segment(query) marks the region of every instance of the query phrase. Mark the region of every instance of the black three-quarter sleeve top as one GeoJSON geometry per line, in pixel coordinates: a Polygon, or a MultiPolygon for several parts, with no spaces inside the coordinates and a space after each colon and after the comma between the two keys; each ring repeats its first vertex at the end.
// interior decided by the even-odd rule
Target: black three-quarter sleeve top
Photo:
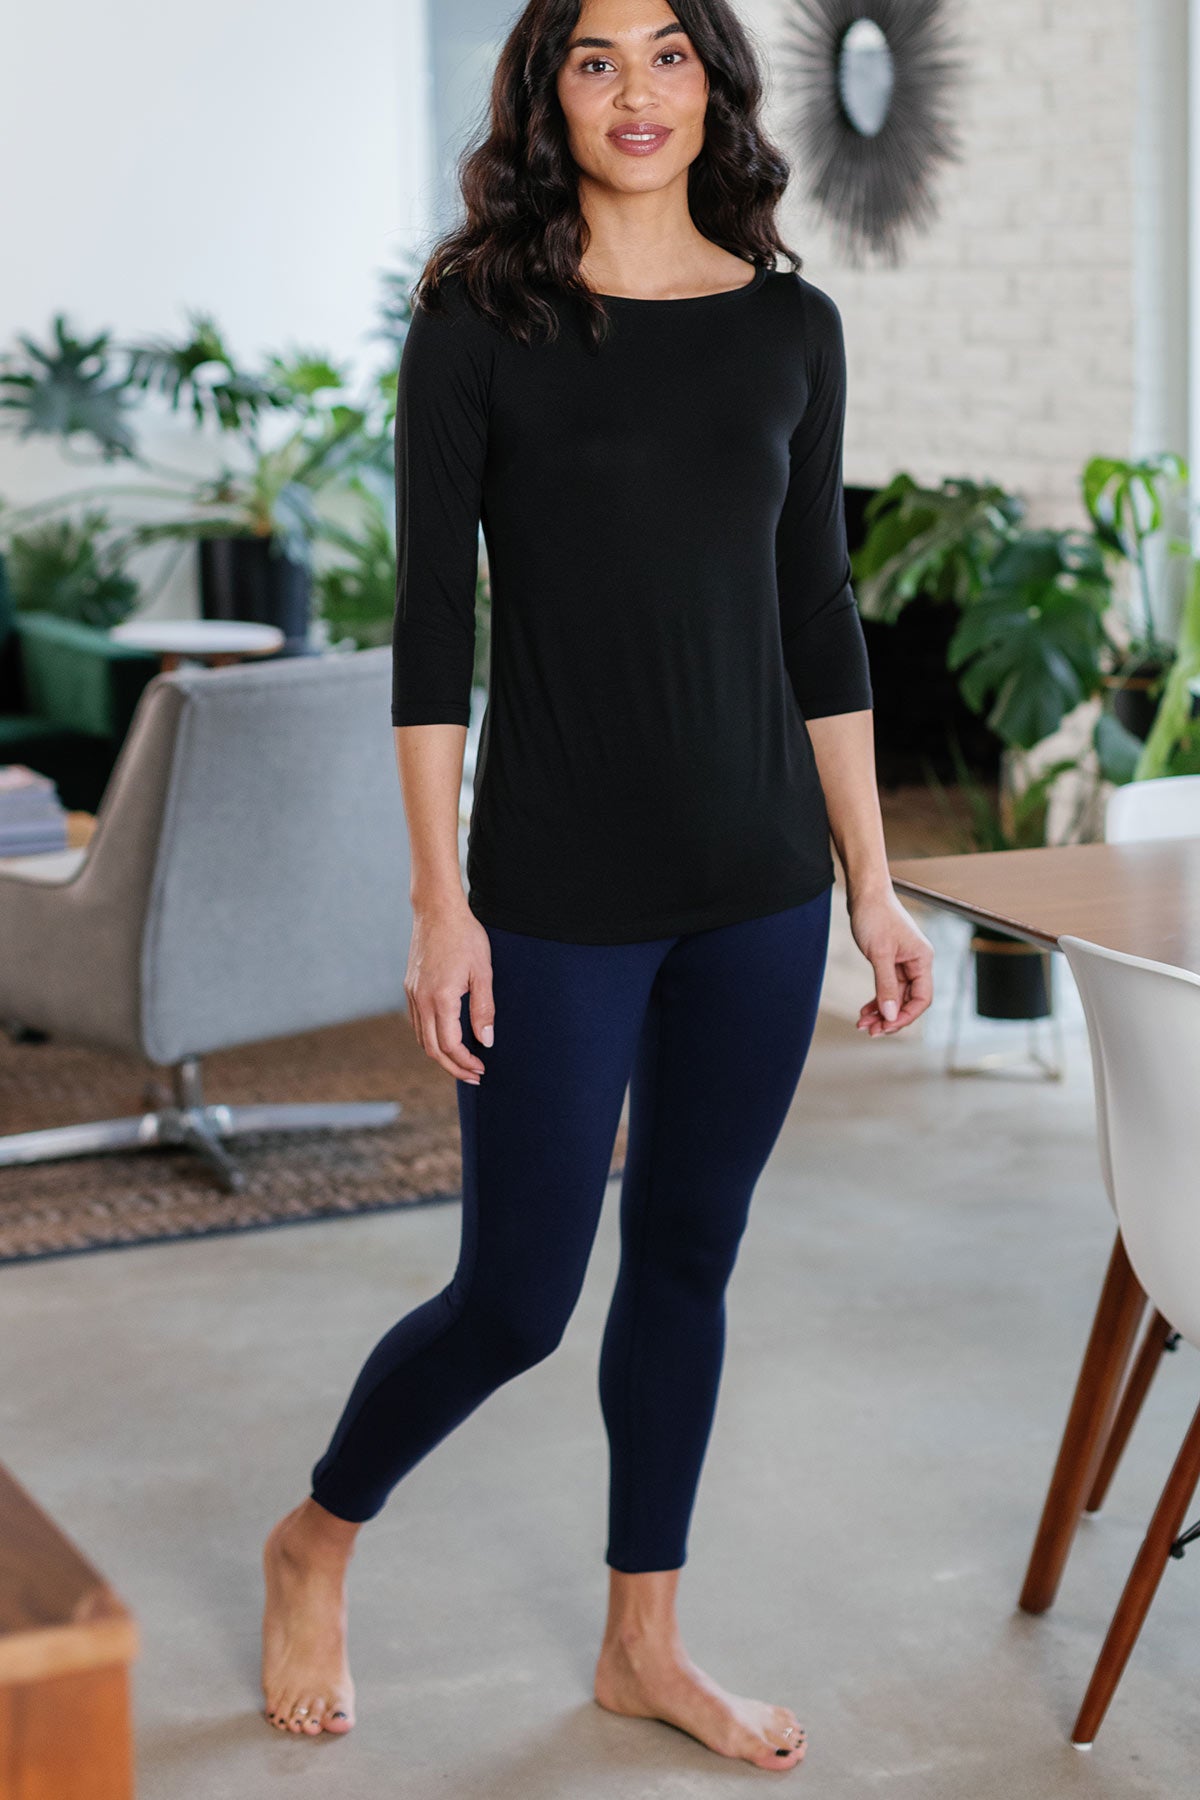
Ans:
{"type": "Polygon", "coordinates": [[[414,313],[401,359],[396,420],[398,561],[392,723],[470,723],[479,529],[482,524],[491,585],[491,662],[476,768],[467,857],[468,903],[481,923],[565,941],[608,944],[672,936],[781,910],[813,898],[834,880],[827,814],[806,719],[872,707],[865,642],[850,579],[841,482],[846,359],[839,311],[830,297],[798,274],[758,268],[748,286],[682,299],[607,298],[612,332],[597,351],[586,342],[577,302],[557,295],[558,339],[523,346],[475,311],[458,277],[447,286],[448,314],[414,313]]]}

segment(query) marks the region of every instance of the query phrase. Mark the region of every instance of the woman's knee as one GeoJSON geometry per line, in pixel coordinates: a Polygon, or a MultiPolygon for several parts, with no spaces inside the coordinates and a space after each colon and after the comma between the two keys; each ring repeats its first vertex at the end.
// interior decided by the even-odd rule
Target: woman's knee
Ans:
{"type": "Polygon", "coordinates": [[[638,1239],[639,1258],[647,1268],[657,1271],[660,1277],[685,1287],[717,1293],[723,1289],[735,1266],[747,1222],[747,1208],[744,1202],[722,1206],[696,1207],[692,1216],[664,1217],[655,1221],[651,1230],[638,1239]]]}
{"type": "Polygon", "coordinates": [[[506,1380],[548,1358],[561,1343],[574,1303],[547,1304],[543,1297],[537,1303],[511,1292],[501,1300],[486,1301],[468,1296],[464,1303],[464,1316],[487,1359],[501,1380],[506,1380]]]}

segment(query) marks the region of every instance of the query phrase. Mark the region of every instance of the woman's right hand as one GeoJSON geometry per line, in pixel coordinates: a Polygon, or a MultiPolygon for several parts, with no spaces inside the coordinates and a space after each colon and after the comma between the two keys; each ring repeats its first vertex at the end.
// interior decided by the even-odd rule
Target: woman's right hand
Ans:
{"type": "Polygon", "coordinates": [[[469,1018],[474,1035],[489,1048],[492,1042],[494,1017],[491,948],[486,930],[463,898],[461,905],[443,904],[414,910],[414,922],[404,987],[407,998],[409,1019],[419,1044],[436,1063],[458,1078],[477,1085],[486,1065],[464,1044],[461,1023],[461,996],[470,992],[469,1018]]]}

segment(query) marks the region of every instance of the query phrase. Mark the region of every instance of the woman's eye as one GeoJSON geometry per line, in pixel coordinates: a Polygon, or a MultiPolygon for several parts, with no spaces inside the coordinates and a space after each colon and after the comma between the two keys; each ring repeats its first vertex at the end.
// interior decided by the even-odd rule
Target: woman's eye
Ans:
{"type": "MultiPolygon", "coordinates": [[[[597,66],[608,63],[609,59],[601,58],[589,58],[579,64],[580,71],[585,73],[597,66]]],[[[664,56],[684,59],[685,53],[679,50],[670,50],[660,53],[659,61],[664,56]]]]}

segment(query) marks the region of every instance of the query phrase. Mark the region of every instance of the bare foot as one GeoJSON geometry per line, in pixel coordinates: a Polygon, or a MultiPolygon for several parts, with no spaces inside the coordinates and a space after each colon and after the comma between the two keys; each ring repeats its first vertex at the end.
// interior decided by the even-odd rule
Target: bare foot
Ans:
{"type": "Polygon", "coordinates": [[[788,1770],[805,1756],[805,1735],[790,1709],[730,1694],[695,1665],[684,1651],[677,1635],[667,1637],[609,1632],[605,1638],[595,1672],[595,1698],[606,1709],[629,1716],[656,1718],[677,1726],[723,1756],[743,1759],[765,1769],[788,1770]]]}
{"type": "Polygon", "coordinates": [[[345,1575],[356,1528],[324,1511],[310,1497],[278,1521],[269,1532],[263,1550],[265,1601],[263,1623],[262,1678],[266,1718],[279,1729],[315,1736],[324,1731],[343,1735],[354,1724],[354,1690],[347,1661],[345,1575]]]}

